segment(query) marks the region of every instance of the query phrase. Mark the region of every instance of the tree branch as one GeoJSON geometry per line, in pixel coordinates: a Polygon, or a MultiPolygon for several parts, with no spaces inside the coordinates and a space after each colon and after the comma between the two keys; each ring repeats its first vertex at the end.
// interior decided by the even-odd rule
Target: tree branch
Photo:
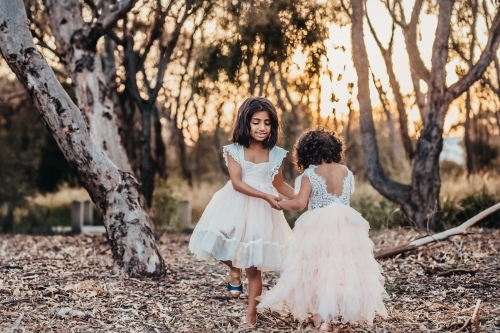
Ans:
{"type": "MultiPolygon", "coordinates": [[[[368,13],[366,6],[366,2],[365,4],[365,15],[371,32],[381,52],[384,53],[388,51],[382,44],[373,26],[369,16],[368,13]]],[[[395,26],[394,21],[393,22],[392,26],[394,27],[395,26]]],[[[393,33],[391,37],[391,42],[392,40],[392,36],[394,36],[394,33],[393,33]]],[[[393,31],[394,32],[394,28],[393,31]]]]}
{"type": "Polygon", "coordinates": [[[443,0],[440,4],[438,18],[438,22],[435,33],[436,37],[433,44],[432,55],[432,70],[429,88],[430,93],[442,94],[444,88],[446,83],[446,65],[448,54],[448,44],[450,36],[451,26],[450,20],[452,13],[452,9],[454,0],[443,0]]]}
{"type": "Polygon", "coordinates": [[[137,0],[122,0],[113,6],[113,7],[105,9],[100,17],[95,22],[91,24],[90,29],[87,35],[90,40],[92,44],[96,43],[98,39],[108,32],[116,23],[120,19],[124,17],[134,6],[137,0]]]}
{"type": "Polygon", "coordinates": [[[341,5],[343,9],[350,19],[351,19],[351,14],[349,10],[346,5],[345,6],[344,0],[339,1],[341,2],[341,5]]]}
{"type": "Polygon", "coordinates": [[[150,37],[147,43],[143,48],[145,48],[141,56],[140,54],[138,68],[142,68],[145,61],[155,41],[161,37],[163,32],[163,26],[165,22],[165,19],[170,11],[170,10],[174,2],[175,1],[171,1],[165,10],[161,10],[161,4],[159,0],[156,11],[155,21],[151,30],[150,37]]]}
{"type": "Polygon", "coordinates": [[[404,19],[404,12],[401,10],[402,8],[400,3],[400,12],[403,12],[402,17],[402,19],[399,19],[396,14],[395,11],[395,4],[394,2],[391,9],[391,6],[389,0],[383,0],[382,2],[385,4],[388,11],[394,22],[402,28],[404,28],[403,29],[407,27],[407,24],[405,20],[404,19]]]}
{"type": "Polygon", "coordinates": [[[48,45],[39,34],[34,30],[36,29],[30,29],[32,36],[38,40],[37,44],[53,53],[54,55],[60,59],[61,59],[61,56],[59,52],[48,45]]]}
{"type": "Polygon", "coordinates": [[[450,102],[459,96],[464,92],[483,75],[485,71],[494,58],[500,42],[500,11],[497,10],[490,29],[488,41],[477,63],[473,65],[469,72],[448,88],[445,94],[445,99],[450,102]]]}
{"type": "MultiPolygon", "coordinates": [[[[399,117],[400,130],[400,134],[406,155],[410,161],[414,159],[414,151],[411,139],[408,133],[408,121],[405,107],[402,95],[400,89],[400,85],[394,72],[394,68],[392,59],[393,41],[395,26],[394,20],[392,23],[392,28],[391,39],[388,48],[384,48],[378,37],[369,17],[367,12],[365,13],[371,31],[379,48],[385,63],[389,80],[395,99],[399,117]]],[[[414,90],[418,93],[420,89],[414,90]]]]}
{"type": "MultiPolygon", "coordinates": [[[[417,43],[417,28],[418,20],[423,4],[423,0],[416,0],[415,5],[412,11],[411,20],[410,22],[403,30],[409,58],[411,67],[410,65],[411,72],[419,78],[429,83],[430,79],[430,72],[426,67],[421,57],[419,49],[417,43]]],[[[403,11],[402,7],[400,11],[403,11]]]]}
{"type": "Polygon", "coordinates": [[[107,32],[107,35],[118,45],[124,46],[124,40],[118,37],[114,31],[111,30],[107,32]]]}

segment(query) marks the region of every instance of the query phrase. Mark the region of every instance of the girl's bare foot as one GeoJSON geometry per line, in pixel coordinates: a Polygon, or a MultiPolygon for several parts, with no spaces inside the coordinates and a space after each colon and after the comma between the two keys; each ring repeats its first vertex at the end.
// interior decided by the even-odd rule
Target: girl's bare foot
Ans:
{"type": "Polygon", "coordinates": [[[257,322],[257,316],[249,316],[247,315],[244,321],[239,325],[239,329],[246,329],[253,328],[256,326],[257,322]]]}

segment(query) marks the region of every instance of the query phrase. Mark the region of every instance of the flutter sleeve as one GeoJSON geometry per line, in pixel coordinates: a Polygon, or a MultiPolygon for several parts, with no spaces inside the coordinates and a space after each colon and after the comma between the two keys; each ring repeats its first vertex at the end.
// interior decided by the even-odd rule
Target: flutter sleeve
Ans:
{"type": "Polygon", "coordinates": [[[305,169],[304,172],[295,179],[294,190],[294,194],[296,195],[300,192],[301,186],[302,181],[303,177],[309,177],[309,169],[305,169]]]}
{"type": "Polygon", "coordinates": [[[237,144],[231,144],[229,145],[223,146],[223,155],[225,162],[226,166],[228,166],[228,160],[227,155],[229,154],[238,164],[242,165],[243,159],[243,155],[242,153],[243,151],[241,146],[237,144]]]}
{"type": "Polygon", "coordinates": [[[350,193],[353,194],[355,190],[355,180],[354,176],[350,170],[349,169],[350,185],[350,193]]]}
{"type": "Polygon", "coordinates": [[[287,150],[275,146],[272,150],[270,156],[270,174],[271,182],[278,173],[278,172],[283,160],[286,156],[288,152],[287,150]]]}

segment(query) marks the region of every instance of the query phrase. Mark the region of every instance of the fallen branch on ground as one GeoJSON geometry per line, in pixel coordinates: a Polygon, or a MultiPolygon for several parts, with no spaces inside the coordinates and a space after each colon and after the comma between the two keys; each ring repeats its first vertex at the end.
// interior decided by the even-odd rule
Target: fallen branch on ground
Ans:
{"type": "Polygon", "coordinates": [[[398,254],[410,251],[420,246],[444,239],[450,236],[465,233],[467,229],[475,224],[487,216],[500,209],[500,202],[499,202],[473,217],[459,226],[447,230],[437,234],[421,238],[412,242],[388,249],[378,251],[375,255],[375,259],[380,259],[394,256],[398,254]]]}

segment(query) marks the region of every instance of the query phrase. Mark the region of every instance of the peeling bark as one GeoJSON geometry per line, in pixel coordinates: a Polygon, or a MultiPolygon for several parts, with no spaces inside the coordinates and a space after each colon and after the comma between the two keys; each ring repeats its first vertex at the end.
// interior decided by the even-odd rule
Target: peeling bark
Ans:
{"type": "Polygon", "coordinates": [[[81,182],[102,214],[117,271],[127,276],[160,276],[165,274],[165,266],[149,225],[149,217],[141,203],[138,183],[130,173],[122,171],[104,155],[102,151],[92,138],[87,121],[80,110],[65,92],[40,52],[36,48],[27,25],[27,19],[22,0],[0,0],[0,52],[25,88],[44,122],[70,165],[77,173],[81,182]]]}
{"type": "Polygon", "coordinates": [[[51,29],[54,36],[58,51],[75,88],[75,92],[80,109],[86,114],[93,137],[107,156],[123,171],[132,172],[126,152],[120,138],[115,108],[116,104],[113,98],[113,94],[108,84],[108,80],[102,66],[100,57],[96,51],[97,40],[114,25],[114,23],[131,9],[137,0],[122,0],[113,7],[104,10],[101,16],[93,24],[87,24],[83,19],[78,0],[43,0],[50,18],[51,29]]]}

